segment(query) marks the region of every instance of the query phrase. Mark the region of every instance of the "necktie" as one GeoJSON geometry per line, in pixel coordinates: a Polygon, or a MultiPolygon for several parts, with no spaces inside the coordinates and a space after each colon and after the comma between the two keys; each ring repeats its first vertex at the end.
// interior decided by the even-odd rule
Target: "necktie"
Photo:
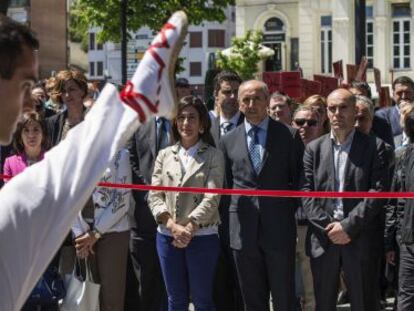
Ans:
{"type": "Polygon", "coordinates": [[[253,167],[257,175],[259,172],[261,167],[261,163],[260,148],[258,137],[258,131],[261,130],[257,127],[252,127],[249,131],[250,140],[248,148],[251,161],[253,165],[253,167]]]}
{"type": "Polygon", "coordinates": [[[221,125],[222,131],[222,135],[225,135],[226,134],[232,129],[233,125],[231,122],[223,122],[221,125]]]}
{"type": "Polygon", "coordinates": [[[167,120],[166,120],[163,118],[159,118],[157,121],[157,151],[159,151],[165,148],[169,145],[169,140],[167,126],[167,120]]]}

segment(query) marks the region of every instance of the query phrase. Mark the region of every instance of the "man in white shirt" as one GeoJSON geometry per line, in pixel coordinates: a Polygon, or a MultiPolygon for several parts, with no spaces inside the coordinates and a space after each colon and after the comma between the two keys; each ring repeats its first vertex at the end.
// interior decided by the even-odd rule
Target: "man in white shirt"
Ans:
{"type": "MultiPolygon", "coordinates": [[[[352,310],[379,310],[379,292],[378,294],[376,263],[378,256],[373,250],[378,241],[377,228],[377,220],[385,201],[381,200],[356,198],[352,199],[303,198],[303,206],[309,222],[306,243],[306,251],[310,259],[315,288],[316,311],[335,311],[340,270],[343,270],[347,283],[352,310]]],[[[364,191],[387,191],[388,169],[384,142],[378,145],[375,137],[367,135],[354,129],[356,110],[355,96],[346,89],[337,89],[330,94],[327,99],[328,116],[331,128],[331,132],[307,144],[304,156],[304,174],[303,191],[337,191],[341,192],[364,191]]]]}
{"type": "MultiPolygon", "coordinates": [[[[43,160],[30,167],[7,183],[0,191],[0,275],[0,310],[19,310],[30,292],[69,231],[71,225],[89,197],[114,156],[139,126],[154,114],[170,118],[174,115],[176,99],[173,82],[173,76],[176,59],[187,31],[187,18],[183,12],[177,12],[170,19],[150,46],[131,81],[119,95],[115,87],[109,84],[106,85],[96,103],[82,123],[72,129],[64,141],[48,152],[43,160]]],[[[38,65],[37,56],[38,42],[28,28],[4,16],[0,16],[0,97],[2,101],[0,105],[0,144],[6,144],[10,141],[22,108],[24,96],[29,92],[37,77],[38,65]]]]}

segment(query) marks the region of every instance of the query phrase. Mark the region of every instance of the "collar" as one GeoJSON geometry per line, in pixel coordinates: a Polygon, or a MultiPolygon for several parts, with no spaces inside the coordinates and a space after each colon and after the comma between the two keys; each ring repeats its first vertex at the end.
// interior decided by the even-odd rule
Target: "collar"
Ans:
{"type": "MultiPolygon", "coordinates": [[[[199,140],[196,144],[188,149],[187,151],[188,153],[190,149],[196,147],[197,145],[196,154],[198,154],[203,153],[208,147],[209,145],[203,141],[201,140],[199,140]]],[[[180,142],[178,142],[171,146],[171,151],[175,154],[177,154],[178,153],[180,149],[185,149],[181,147],[180,142]]]]}
{"type": "Polygon", "coordinates": [[[240,111],[237,111],[235,115],[229,119],[227,119],[223,116],[220,115],[220,127],[223,123],[228,122],[229,122],[236,126],[237,126],[238,121],[240,117],[240,111]]]}
{"type": "Polygon", "coordinates": [[[251,128],[256,127],[257,127],[266,132],[268,128],[269,121],[269,117],[267,115],[262,121],[262,122],[257,125],[255,125],[251,124],[245,117],[244,121],[246,133],[248,134],[251,128]]]}
{"type": "Polygon", "coordinates": [[[338,145],[336,146],[341,146],[345,147],[351,144],[353,140],[353,138],[355,134],[355,129],[352,129],[352,130],[348,135],[345,140],[345,142],[341,144],[337,142],[337,139],[333,131],[331,129],[330,136],[331,141],[332,139],[333,144],[338,145]]]}

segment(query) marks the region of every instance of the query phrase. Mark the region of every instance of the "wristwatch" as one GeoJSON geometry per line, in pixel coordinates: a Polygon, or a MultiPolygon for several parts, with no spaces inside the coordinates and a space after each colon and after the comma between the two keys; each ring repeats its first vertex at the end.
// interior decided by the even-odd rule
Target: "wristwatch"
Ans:
{"type": "Polygon", "coordinates": [[[102,235],[98,230],[94,229],[90,232],[92,232],[92,234],[95,238],[95,239],[99,240],[102,236],[102,235]]]}

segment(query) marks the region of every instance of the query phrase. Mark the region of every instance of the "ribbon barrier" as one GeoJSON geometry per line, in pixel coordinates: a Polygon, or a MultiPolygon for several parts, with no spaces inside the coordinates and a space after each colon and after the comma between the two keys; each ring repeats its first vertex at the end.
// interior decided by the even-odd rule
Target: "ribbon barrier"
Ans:
{"type": "MultiPolygon", "coordinates": [[[[394,199],[403,198],[407,199],[414,198],[414,192],[364,192],[360,191],[354,192],[317,191],[276,190],[238,189],[207,188],[185,187],[159,186],[128,184],[111,183],[105,182],[100,182],[97,186],[101,187],[123,189],[127,189],[139,191],[160,191],[171,192],[194,193],[207,193],[225,195],[240,195],[245,196],[268,197],[300,198],[345,198],[353,199],[358,198],[385,199],[396,198],[394,199]]],[[[0,179],[9,179],[13,176],[4,175],[0,174],[0,179]]]]}

